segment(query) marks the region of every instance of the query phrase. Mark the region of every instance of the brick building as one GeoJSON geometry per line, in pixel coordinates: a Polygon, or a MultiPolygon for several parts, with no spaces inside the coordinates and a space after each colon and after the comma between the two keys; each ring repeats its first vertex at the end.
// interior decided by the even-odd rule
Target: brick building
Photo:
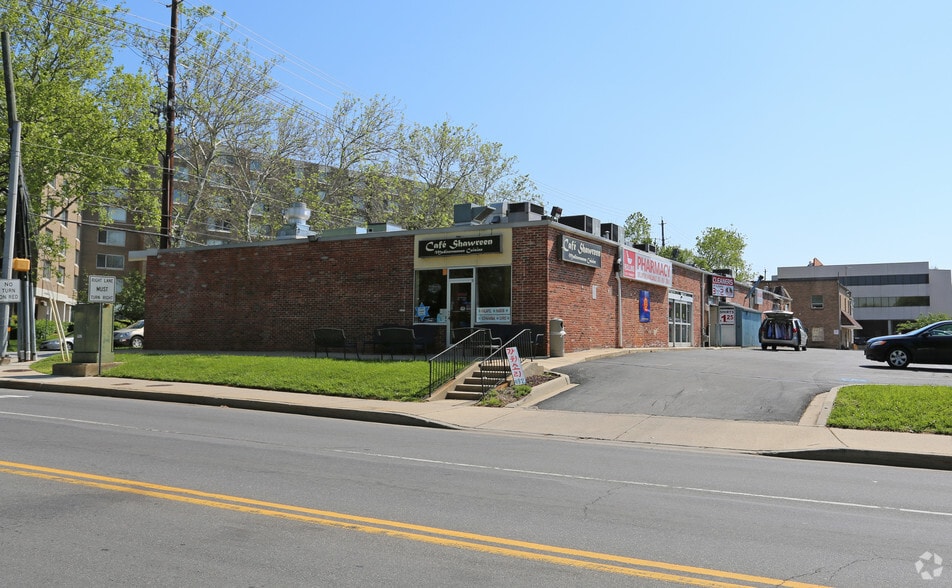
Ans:
{"type": "MultiPolygon", "coordinates": [[[[448,346],[452,328],[506,324],[536,325],[546,334],[550,319],[561,318],[565,325],[565,352],[594,348],[700,346],[709,327],[710,273],[624,246],[618,241],[548,219],[414,231],[391,231],[238,245],[153,251],[147,259],[147,313],[150,349],[241,351],[310,351],[312,330],[319,327],[342,328],[352,342],[370,341],[376,326],[393,324],[429,330],[436,341],[448,346]]],[[[746,290],[738,288],[737,296],[742,300],[746,290]]]]}
{"type": "Polygon", "coordinates": [[[850,291],[835,277],[809,279],[789,279],[767,283],[767,287],[781,284],[789,294],[792,300],[790,309],[804,324],[808,331],[810,347],[842,349],[849,349],[862,327],[853,317],[852,298],[850,291]]]}

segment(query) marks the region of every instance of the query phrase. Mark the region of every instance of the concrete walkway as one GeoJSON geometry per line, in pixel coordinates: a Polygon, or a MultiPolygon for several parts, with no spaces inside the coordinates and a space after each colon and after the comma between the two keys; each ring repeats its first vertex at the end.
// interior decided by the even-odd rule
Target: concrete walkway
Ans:
{"type": "MultiPolygon", "coordinates": [[[[533,405],[572,386],[565,377],[536,387],[531,395],[514,405],[502,408],[478,407],[467,401],[447,400],[414,403],[358,399],[199,384],[160,382],[119,378],[48,376],[31,371],[28,363],[13,359],[12,363],[0,366],[0,387],[18,389],[212,405],[406,425],[479,430],[502,433],[613,441],[672,447],[709,449],[804,458],[952,470],[952,436],[831,429],[824,426],[836,391],[818,395],[797,424],[618,414],[569,412],[538,409],[533,405]]],[[[596,358],[640,352],[636,349],[605,349],[584,351],[538,361],[548,371],[558,372],[560,367],[596,358]]]]}

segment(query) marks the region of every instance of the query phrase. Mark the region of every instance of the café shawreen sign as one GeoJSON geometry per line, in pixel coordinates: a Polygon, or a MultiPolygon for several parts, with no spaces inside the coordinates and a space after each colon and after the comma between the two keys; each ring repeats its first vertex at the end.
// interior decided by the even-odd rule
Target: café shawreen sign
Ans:
{"type": "Polygon", "coordinates": [[[491,253],[498,253],[502,251],[500,234],[476,237],[457,237],[441,239],[428,239],[420,240],[418,246],[418,257],[431,257],[491,253]]]}
{"type": "Polygon", "coordinates": [[[622,247],[622,274],[624,278],[669,287],[673,286],[673,267],[670,260],[654,256],[639,250],[622,247]]]}

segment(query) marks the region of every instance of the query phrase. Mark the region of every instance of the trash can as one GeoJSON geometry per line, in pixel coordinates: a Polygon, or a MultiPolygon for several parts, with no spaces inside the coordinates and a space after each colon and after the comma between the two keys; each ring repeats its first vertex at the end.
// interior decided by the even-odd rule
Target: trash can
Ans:
{"type": "Polygon", "coordinates": [[[550,319],[549,328],[549,333],[550,357],[560,357],[564,356],[564,341],[566,333],[564,329],[563,319],[558,318],[550,319]]]}

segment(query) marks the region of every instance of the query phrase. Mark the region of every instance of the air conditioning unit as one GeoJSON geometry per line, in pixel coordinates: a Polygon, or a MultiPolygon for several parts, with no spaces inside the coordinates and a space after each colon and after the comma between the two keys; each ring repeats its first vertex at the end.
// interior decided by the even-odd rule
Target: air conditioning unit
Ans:
{"type": "Polygon", "coordinates": [[[509,212],[508,214],[509,222],[520,222],[542,220],[544,213],[544,207],[538,204],[527,202],[518,202],[516,203],[509,203],[509,212]]]}
{"type": "Polygon", "coordinates": [[[612,223],[602,223],[600,229],[601,236],[606,239],[618,243],[622,241],[623,231],[619,225],[612,223]]]}
{"type": "Polygon", "coordinates": [[[572,216],[562,216],[559,221],[560,223],[586,232],[595,235],[601,236],[601,224],[599,220],[585,215],[576,215],[572,216]]]}

